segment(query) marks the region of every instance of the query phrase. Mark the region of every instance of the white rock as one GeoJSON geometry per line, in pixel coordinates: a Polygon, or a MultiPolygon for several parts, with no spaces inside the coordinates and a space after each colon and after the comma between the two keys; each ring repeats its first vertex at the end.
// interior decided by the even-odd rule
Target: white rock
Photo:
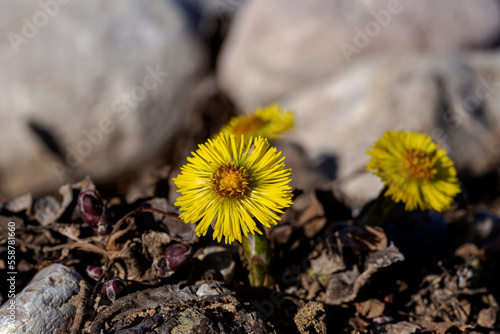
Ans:
{"type": "Polygon", "coordinates": [[[98,181],[111,178],[139,167],[152,159],[192,121],[191,92],[206,62],[200,43],[193,35],[183,14],[172,0],[140,2],[129,0],[91,1],[4,1],[0,3],[0,34],[5,37],[0,43],[0,191],[10,197],[29,192],[48,192],[88,174],[98,181]],[[51,152],[39,137],[53,137],[53,150],[60,150],[60,156],[51,152]],[[57,4],[51,9],[46,9],[45,3],[57,4]]]}
{"type": "Polygon", "coordinates": [[[460,50],[467,47],[490,46],[498,38],[500,29],[500,5],[494,0],[467,1],[463,0],[417,1],[401,0],[373,1],[319,0],[254,0],[245,2],[236,14],[228,37],[224,44],[218,66],[220,85],[236,102],[243,109],[250,110],[274,101],[313,82],[324,79],[356,60],[378,53],[418,51],[435,52],[460,50]]]}
{"type": "Polygon", "coordinates": [[[55,333],[61,325],[75,313],[76,307],[68,303],[71,297],[79,292],[79,282],[83,279],[77,272],[70,268],[60,264],[53,264],[43,269],[35,275],[31,281],[20,293],[0,307],[0,334],[43,333],[55,333]],[[15,320],[11,323],[11,305],[11,301],[15,301],[15,320]]]}
{"type": "Polygon", "coordinates": [[[200,297],[211,296],[216,296],[220,294],[213,286],[209,286],[208,284],[204,283],[198,289],[196,293],[196,295],[200,297]]]}

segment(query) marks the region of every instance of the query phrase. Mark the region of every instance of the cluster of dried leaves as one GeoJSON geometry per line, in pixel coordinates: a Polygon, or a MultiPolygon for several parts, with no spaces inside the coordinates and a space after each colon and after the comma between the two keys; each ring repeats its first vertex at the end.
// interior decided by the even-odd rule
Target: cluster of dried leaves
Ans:
{"type": "MultiPolygon", "coordinates": [[[[417,242],[418,248],[400,236],[406,233],[415,241],[419,234],[435,233],[427,227],[436,222],[424,214],[417,215],[397,214],[394,220],[398,237],[390,236],[398,243],[398,247],[388,240],[387,229],[355,225],[350,210],[329,191],[305,193],[296,190],[293,206],[286,211],[281,224],[267,231],[273,253],[271,274],[275,283],[273,289],[250,287],[247,275],[247,263],[240,247],[216,245],[210,238],[197,238],[194,233],[194,226],[182,223],[168,198],[168,173],[160,172],[146,190],[138,191],[149,196],[133,195],[108,197],[106,204],[115,222],[113,232],[109,238],[97,237],[79,218],[76,200],[81,190],[96,188],[89,178],[75,184],[60,188],[60,199],[50,196],[39,198],[26,195],[0,205],[0,254],[5,251],[7,221],[16,221],[19,282],[24,286],[39,269],[56,262],[75,268],[87,280],[74,302],[78,312],[62,331],[77,333],[85,329],[92,333],[134,332],[211,333],[268,333],[277,332],[324,333],[371,332],[375,333],[460,332],[498,329],[498,306],[495,297],[499,291],[493,284],[495,248],[491,246],[491,240],[485,241],[487,252],[477,240],[467,240],[463,225],[470,226],[470,210],[456,210],[445,219],[456,229],[448,233],[454,240],[435,252],[417,242]],[[167,277],[159,275],[155,265],[168,245],[179,242],[191,244],[195,251],[189,265],[167,277]],[[113,303],[100,296],[100,288],[104,280],[117,275],[127,282],[127,293],[113,303]],[[87,266],[102,266],[105,272],[97,283],[84,274],[87,266]],[[488,266],[491,271],[488,275],[483,269],[488,266]]],[[[5,269],[5,263],[0,261],[1,269],[5,269]]]]}

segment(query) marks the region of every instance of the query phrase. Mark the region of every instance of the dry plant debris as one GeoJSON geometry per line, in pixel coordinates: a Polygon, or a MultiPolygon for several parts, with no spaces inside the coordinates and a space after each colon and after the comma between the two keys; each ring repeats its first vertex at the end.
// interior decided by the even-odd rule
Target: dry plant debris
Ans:
{"type": "MultiPolygon", "coordinates": [[[[271,242],[272,255],[270,273],[274,283],[270,288],[252,288],[248,281],[248,263],[239,246],[218,244],[207,238],[197,238],[193,224],[186,224],[177,217],[179,213],[166,196],[164,173],[157,172],[157,183],[149,181],[149,188],[141,185],[142,196],[110,196],[102,198],[113,220],[113,230],[109,236],[100,236],[79,217],[77,198],[84,189],[97,190],[89,178],[60,188],[60,195],[39,199],[26,195],[0,205],[0,252],[5,252],[6,236],[5,223],[12,220],[16,223],[19,282],[23,287],[37,271],[55,262],[75,268],[88,282],[71,301],[76,310],[74,317],[61,328],[61,332],[80,333],[85,330],[91,333],[145,333],[149,332],[194,333],[358,333],[463,333],[498,330],[498,290],[495,275],[499,273],[492,261],[498,254],[494,235],[481,242],[472,240],[466,229],[470,229],[472,213],[455,211],[445,216],[451,227],[449,234],[456,244],[435,255],[426,253],[427,247],[411,248],[415,243],[403,243],[392,235],[394,227],[386,228],[356,225],[349,209],[333,193],[320,190],[310,193],[294,192],[294,204],[283,213],[281,224],[265,231],[271,242]],[[114,277],[119,277],[125,283],[125,290],[112,301],[101,294],[102,284],[114,277]],[[167,266],[165,252],[168,247],[190,251],[181,253],[186,258],[176,259],[167,266]],[[406,247],[405,254],[392,241],[406,247]]],[[[406,213],[396,210],[389,223],[397,227],[397,237],[410,235],[413,240],[431,224],[435,224],[435,218],[426,214],[406,213]]],[[[2,259],[0,267],[6,268],[2,259]]]]}

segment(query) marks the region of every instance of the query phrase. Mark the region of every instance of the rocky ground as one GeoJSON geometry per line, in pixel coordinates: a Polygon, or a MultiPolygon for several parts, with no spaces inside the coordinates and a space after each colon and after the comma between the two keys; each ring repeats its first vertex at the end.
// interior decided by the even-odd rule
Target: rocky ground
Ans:
{"type": "MultiPolygon", "coordinates": [[[[498,181],[489,197],[479,197],[475,187],[467,188],[454,207],[444,215],[419,212],[406,212],[399,206],[383,227],[360,226],[352,212],[332,191],[317,190],[307,193],[295,188],[294,205],[285,212],[282,223],[266,232],[272,247],[270,277],[274,283],[269,287],[251,287],[248,276],[248,261],[238,244],[226,246],[212,242],[210,236],[199,238],[194,235],[194,226],[181,222],[168,196],[169,174],[163,169],[152,182],[142,187],[151,193],[128,203],[122,195],[105,198],[106,206],[111,218],[112,233],[108,236],[97,236],[93,229],[82,221],[76,199],[81,191],[96,188],[90,179],[60,188],[60,200],[51,196],[36,198],[26,195],[2,204],[0,212],[2,253],[6,254],[9,237],[8,226],[15,226],[16,269],[15,288],[19,293],[15,299],[17,310],[16,326],[9,328],[9,301],[0,309],[1,333],[21,333],[28,329],[33,332],[89,333],[236,333],[354,333],[358,332],[387,333],[430,333],[493,332],[498,329],[498,257],[500,220],[493,212],[498,204],[498,181]],[[170,245],[190,245],[188,256],[164,255],[170,245]],[[122,278],[110,288],[103,288],[112,277],[122,278]]],[[[6,261],[2,261],[1,279],[7,282],[11,275],[6,261]]],[[[8,297],[10,285],[1,285],[1,296],[8,297]]]]}
{"type": "Polygon", "coordinates": [[[498,333],[500,222],[499,170],[500,78],[500,6],[498,1],[437,1],[432,7],[416,1],[390,1],[371,4],[362,1],[236,0],[176,0],[147,4],[118,0],[103,6],[96,1],[62,4],[48,8],[34,2],[26,6],[11,2],[2,3],[2,34],[8,37],[0,41],[0,118],[0,329],[0,333],[46,332],[75,333],[274,333],[498,333]],[[195,146],[217,132],[233,115],[276,102],[295,113],[296,130],[272,144],[281,150],[292,173],[294,204],[286,210],[279,225],[265,231],[271,243],[271,287],[252,287],[248,278],[248,263],[238,243],[227,246],[213,242],[211,236],[196,238],[193,226],[179,221],[172,179],[195,146]],[[362,226],[357,219],[382,190],[381,182],[365,169],[368,147],[387,130],[407,130],[426,133],[447,151],[459,171],[462,192],[451,209],[443,214],[405,211],[398,206],[384,226],[362,226]],[[110,216],[111,235],[99,236],[80,216],[77,199],[81,191],[98,190],[110,216]],[[165,268],[164,249],[175,244],[191,246],[179,269],[165,268]],[[17,328],[8,327],[11,289],[17,294],[17,328]],[[15,238],[15,280],[9,281],[8,243],[15,238]],[[103,290],[103,284],[114,276],[122,278],[103,290]],[[39,23],[44,12],[48,23],[39,23]]]}

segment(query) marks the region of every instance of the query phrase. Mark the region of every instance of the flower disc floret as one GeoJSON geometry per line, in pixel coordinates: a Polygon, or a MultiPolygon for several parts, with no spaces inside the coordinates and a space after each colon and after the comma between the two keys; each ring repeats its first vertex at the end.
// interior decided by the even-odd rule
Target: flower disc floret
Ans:
{"type": "Polygon", "coordinates": [[[432,209],[441,212],[449,208],[453,202],[454,196],[461,192],[454,165],[444,150],[440,149],[427,135],[400,131],[387,131],[372,147],[371,151],[366,152],[372,158],[366,166],[368,170],[373,170],[375,175],[379,176],[387,188],[385,195],[390,196],[396,202],[404,202],[406,210],[413,210],[417,208],[424,210],[432,209]]]}
{"type": "Polygon", "coordinates": [[[251,134],[258,132],[261,128],[266,122],[262,116],[263,115],[253,114],[254,115],[240,117],[236,117],[236,122],[233,122],[233,126],[231,130],[232,134],[236,136],[246,135],[251,134]]]}
{"type": "Polygon", "coordinates": [[[246,238],[249,233],[261,233],[255,222],[257,221],[268,227],[280,220],[278,213],[283,213],[283,209],[292,204],[292,197],[291,188],[288,184],[290,180],[291,170],[284,168],[284,157],[262,137],[251,138],[246,142],[242,136],[238,139],[234,135],[222,134],[217,137],[199,145],[199,149],[188,158],[188,163],[181,168],[181,174],[173,179],[181,195],[174,204],[179,205],[181,213],[180,218],[189,223],[199,223],[195,230],[198,236],[205,235],[210,225],[214,228],[213,238],[219,241],[224,237],[227,244],[237,240],[241,242],[243,234],[246,238]]]}
{"type": "Polygon", "coordinates": [[[411,175],[417,179],[426,180],[431,180],[433,176],[437,173],[436,159],[436,150],[428,153],[417,149],[410,149],[404,152],[405,168],[411,175]]]}
{"type": "Polygon", "coordinates": [[[240,198],[248,194],[250,187],[250,179],[246,171],[245,167],[238,167],[233,163],[228,163],[230,164],[219,166],[215,171],[211,180],[211,189],[221,197],[230,198],[240,198]]]}

